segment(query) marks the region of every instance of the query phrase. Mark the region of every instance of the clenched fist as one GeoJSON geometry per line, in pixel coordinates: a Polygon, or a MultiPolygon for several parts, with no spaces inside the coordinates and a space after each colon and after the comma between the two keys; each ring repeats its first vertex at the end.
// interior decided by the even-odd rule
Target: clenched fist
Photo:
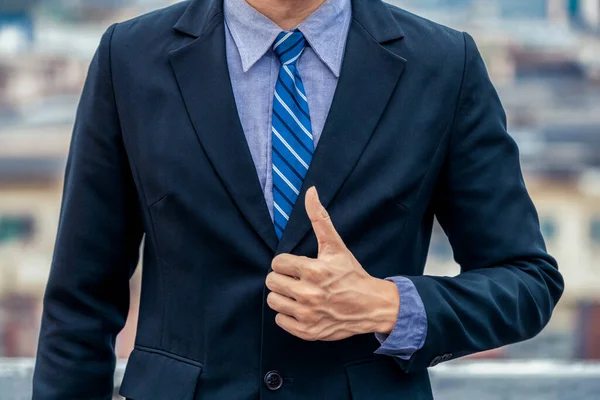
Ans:
{"type": "Polygon", "coordinates": [[[267,298],[268,305],[277,312],[276,322],[281,328],[302,339],[313,341],[317,340],[330,341],[339,340],[358,334],[373,332],[390,333],[395,325],[400,305],[399,294],[395,283],[370,276],[363,268],[346,246],[336,230],[326,210],[321,204],[315,186],[306,191],[305,206],[318,242],[318,255],[316,259],[288,254],[280,254],[272,260],[272,272],[266,277],[266,285],[271,291],[267,298]]]}

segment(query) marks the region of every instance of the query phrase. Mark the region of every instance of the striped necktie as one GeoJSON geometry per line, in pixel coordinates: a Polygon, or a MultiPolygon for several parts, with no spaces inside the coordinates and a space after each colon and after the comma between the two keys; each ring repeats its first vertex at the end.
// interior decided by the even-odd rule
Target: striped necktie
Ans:
{"type": "Polygon", "coordinates": [[[304,179],[312,159],[314,148],[310,116],[305,90],[297,68],[296,63],[305,48],[306,41],[302,33],[297,31],[281,32],[275,41],[273,48],[281,63],[279,74],[274,93],[272,119],[272,152],[273,198],[274,204],[273,209],[275,230],[280,240],[286,226],[293,207],[298,197],[304,179]]]}

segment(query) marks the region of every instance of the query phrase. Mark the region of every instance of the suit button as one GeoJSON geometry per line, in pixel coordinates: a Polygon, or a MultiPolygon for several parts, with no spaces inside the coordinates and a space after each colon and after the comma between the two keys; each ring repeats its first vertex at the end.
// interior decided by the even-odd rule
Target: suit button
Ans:
{"type": "Polygon", "coordinates": [[[442,357],[438,356],[436,356],[431,362],[429,365],[429,367],[434,367],[439,364],[442,360],[442,357]]]}
{"type": "Polygon", "coordinates": [[[445,362],[450,360],[452,358],[452,354],[450,353],[443,355],[441,361],[441,362],[445,362]]]}
{"type": "Polygon", "coordinates": [[[278,371],[273,370],[266,373],[264,377],[264,382],[268,389],[272,390],[274,391],[280,389],[283,384],[283,380],[281,376],[278,371]]]}

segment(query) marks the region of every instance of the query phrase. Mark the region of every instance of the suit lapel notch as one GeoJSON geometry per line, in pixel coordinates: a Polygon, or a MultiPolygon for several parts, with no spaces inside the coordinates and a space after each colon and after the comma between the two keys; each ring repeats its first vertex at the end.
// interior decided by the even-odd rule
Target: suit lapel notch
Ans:
{"type": "Polygon", "coordinates": [[[210,26],[212,21],[221,14],[223,13],[223,0],[192,0],[184,12],[174,25],[173,29],[193,37],[199,37],[210,26]]]}
{"type": "Polygon", "coordinates": [[[400,39],[404,37],[404,33],[400,25],[393,15],[389,4],[385,3],[380,0],[352,0],[353,17],[372,38],[379,43],[384,43],[400,39]]]}

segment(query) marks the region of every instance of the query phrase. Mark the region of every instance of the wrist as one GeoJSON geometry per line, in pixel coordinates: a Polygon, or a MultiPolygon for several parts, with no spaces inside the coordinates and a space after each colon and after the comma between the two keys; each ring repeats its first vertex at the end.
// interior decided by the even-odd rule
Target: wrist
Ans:
{"type": "Polygon", "coordinates": [[[374,278],[374,294],[376,297],[376,303],[373,308],[373,327],[372,332],[384,334],[390,334],[394,328],[398,318],[400,306],[400,297],[398,289],[394,282],[382,279],[374,278]]]}

